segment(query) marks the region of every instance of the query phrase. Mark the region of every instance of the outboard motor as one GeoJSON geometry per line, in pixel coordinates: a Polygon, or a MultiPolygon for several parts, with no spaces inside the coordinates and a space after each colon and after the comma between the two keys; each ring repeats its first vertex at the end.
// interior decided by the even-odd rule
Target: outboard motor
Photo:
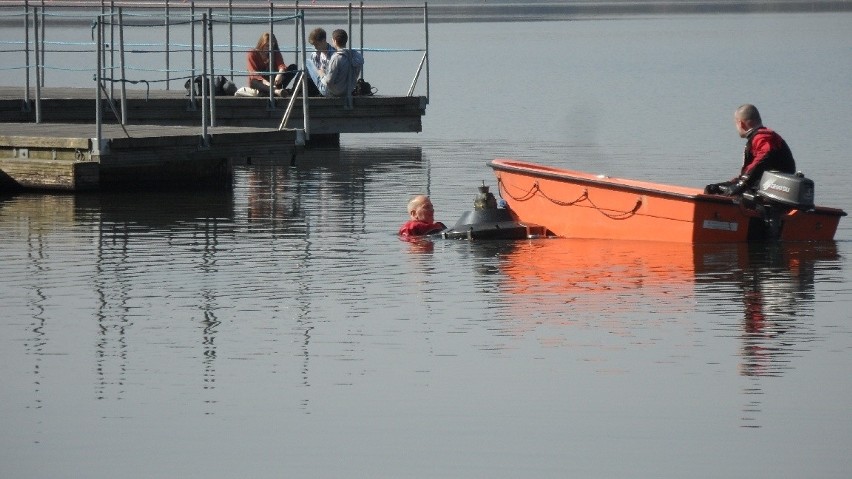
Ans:
{"type": "Polygon", "coordinates": [[[514,220],[509,209],[505,207],[498,207],[498,202],[484,182],[482,186],[478,187],[479,193],[474,200],[474,210],[465,212],[454,226],[442,232],[441,236],[446,239],[524,239],[545,235],[545,228],[537,225],[528,225],[519,223],[514,220]]]}
{"type": "Polygon", "coordinates": [[[749,231],[749,239],[767,239],[776,240],[780,238],[783,225],[783,216],[793,209],[808,210],[814,208],[814,182],[805,177],[803,173],[787,174],[774,171],[766,171],[762,175],[758,183],[756,191],[743,193],[743,198],[747,206],[752,206],[761,213],[763,225],[750,224],[749,231]]]}
{"type": "Polygon", "coordinates": [[[767,203],[775,203],[788,206],[794,209],[811,209],[814,205],[814,182],[807,178],[805,178],[803,173],[799,172],[794,175],[781,173],[773,171],[768,171],[763,173],[759,182],[756,195],[761,198],[767,203]]]}

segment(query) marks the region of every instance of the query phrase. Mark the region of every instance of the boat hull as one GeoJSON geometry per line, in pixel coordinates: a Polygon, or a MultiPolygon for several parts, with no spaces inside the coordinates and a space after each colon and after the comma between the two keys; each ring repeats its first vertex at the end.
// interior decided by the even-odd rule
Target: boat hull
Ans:
{"type": "MultiPolygon", "coordinates": [[[[500,194],[518,220],[542,225],[555,235],[570,238],[665,241],[685,243],[715,243],[744,242],[760,238],[755,232],[764,224],[760,212],[745,207],[733,198],[719,195],[705,195],[701,189],[608,177],[507,159],[496,159],[488,164],[494,170],[500,194]]],[[[826,241],[834,238],[840,218],[847,213],[835,208],[816,207],[807,211],[794,209],[784,212],[779,239],[785,241],[826,241]]]]}

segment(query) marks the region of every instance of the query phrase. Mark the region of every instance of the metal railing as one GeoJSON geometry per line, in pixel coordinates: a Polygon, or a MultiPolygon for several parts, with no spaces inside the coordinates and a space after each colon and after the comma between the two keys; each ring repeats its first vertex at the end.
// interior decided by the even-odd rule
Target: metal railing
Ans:
{"type": "MultiPolygon", "coordinates": [[[[103,97],[110,99],[110,107],[114,102],[114,94],[107,91],[105,84],[109,83],[111,87],[117,83],[120,85],[120,94],[121,116],[113,107],[113,112],[123,127],[127,122],[127,108],[126,83],[136,83],[128,79],[126,72],[126,43],[124,38],[126,30],[133,27],[148,28],[158,23],[159,18],[157,14],[135,14],[136,23],[129,23],[125,21],[124,7],[118,7],[116,11],[98,15],[92,28],[97,32],[95,53],[97,65],[95,79],[98,86],[96,96],[96,137],[99,147],[102,143],[102,109],[101,102],[103,97]],[[107,28],[111,30],[115,27],[119,30],[118,41],[105,41],[107,28]],[[114,60],[116,43],[118,47],[118,66],[114,60]],[[116,76],[116,66],[119,71],[116,76]]],[[[216,73],[214,60],[216,48],[213,39],[216,17],[211,7],[199,14],[192,5],[188,15],[172,13],[167,22],[179,21],[190,26],[190,43],[188,47],[192,53],[187,80],[188,85],[189,109],[195,109],[200,99],[202,146],[209,146],[209,134],[208,127],[216,127],[216,92],[211,90],[215,83],[216,73]],[[195,33],[196,25],[200,25],[202,37],[200,45],[196,44],[195,33]],[[201,89],[199,98],[194,85],[198,78],[201,89]],[[200,71],[197,63],[200,59],[200,71]]],[[[295,21],[297,31],[304,33],[304,16],[303,11],[278,17],[271,8],[269,16],[261,19],[269,25],[269,33],[274,35],[274,25],[280,22],[295,21]]],[[[309,123],[307,99],[303,94],[303,114],[304,134],[309,139],[309,123]]],[[[269,107],[275,109],[274,92],[270,88],[269,95],[269,107]]],[[[305,50],[305,38],[302,34],[300,49],[305,50]]],[[[164,81],[168,85],[170,71],[167,67],[165,73],[167,77],[164,81]]],[[[276,71],[258,72],[267,75],[275,75],[276,71]]]]}
{"type": "MultiPolygon", "coordinates": [[[[121,113],[113,112],[122,125],[127,125],[126,85],[144,84],[150,92],[151,84],[170,91],[174,81],[192,80],[200,74],[211,81],[217,73],[233,80],[235,76],[245,76],[248,72],[235,66],[234,58],[255,46],[236,44],[234,29],[246,25],[266,25],[270,33],[293,24],[294,43],[290,50],[301,65],[298,71],[302,82],[306,81],[305,68],[307,57],[305,30],[305,17],[329,23],[345,12],[351,48],[374,53],[423,52],[406,94],[412,97],[419,79],[425,74],[425,98],[430,101],[428,5],[367,6],[363,4],[317,5],[306,1],[285,5],[236,4],[233,0],[216,0],[205,2],[188,2],[181,0],[168,0],[161,2],[98,0],[62,1],[28,0],[18,1],[0,0],[0,28],[19,28],[23,23],[22,41],[0,41],[0,74],[19,70],[23,72],[16,83],[23,84],[23,109],[35,108],[35,122],[42,122],[41,108],[42,88],[49,84],[47,73],[61,75],[61,80],[51,86],[68,87],[67,78],[87,74],[97,81],[96,91],[99,99],[104,95],[112,106],[115,102],[115,87],[119,87],[121,113]],[[405,15],[422,10],[423,46],[414,48],[367,48],[363,39],[368,17],[378,18],[377,22],[394,22],[394,11],[405,15]],[[163,43],[129,38],[128,32],[145,29],[157,30],[156,38],[166,38],[163,43]],[[162,68],[152,68],[130,63],[128,57],[140,58],[163,55],[153,62],[162,68]],[[227,68],[214,70],[214,58],[226,57],[227,68]],[[223,29],[227,29],[227,43],[213,43],[214,32],[219,39],[223,29]],[[91,67],[91,60],[80,59],[87,53],[97,55],[96,67],[91,67]],[[199,26],[203,35],[200,43],[195,39],[199,26]],[[85,32],[90,38],[80,37],[85,32]]],[[[207,138],[207,127],[216,125],[215,96],[203,91],[200,99],[195,96],[194,88],[190,88],[188,106],[195,109],[201,100],[203,138],[207,138]]],[[[102,131],[101,105],[96,105],[98,120],[96,131],[100,140],[102,131]]],[[[270,108],[276,107],[270,92],[270,108]]],[[[404,17],[399,21],[415,23],[404,17]]],[[[304,113],[308,111],[305,100],[304,113]]]]}

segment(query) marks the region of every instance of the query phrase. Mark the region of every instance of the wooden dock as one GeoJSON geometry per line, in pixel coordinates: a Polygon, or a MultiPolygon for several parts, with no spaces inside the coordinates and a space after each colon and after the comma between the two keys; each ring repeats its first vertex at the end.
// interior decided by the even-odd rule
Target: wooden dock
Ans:
{"type": "MultiPolygon", "coordinates": [[[[303,127],[302,100],[298,97],[289,121],[284,130],[278,130],[289,100],[258,97],[215,97],[209,125],[203,135],[201,99],[192,100],[182,91],[160,91],[128,90],[126,95],[127,123],[122,126],[108,100],[102,100],[101,142],[96,141],[95,90],[78,88],[44,88],[39,93],[40,123],[36,123],[36,93],[31,90],[28,101],[24,101],[24,88],[0,87],[0,191],[23,189],[78,191],[116,188],[229,187],[232,180],[232,166],[255,157],[276,158],[293,162],[303,139],[294,129],[303,127]]],[[[340,133],[420,132],[426,105],[426,97],[402,97],[370,96],[353,98],[353,108],[346,109],[342,98],[311,97],[308,101],[309,124],[306,148],[319,144],[338,146],[340,133]]],[[[120,116],[121,102],[115,96],[112,103],[120,116]]]]}
{"type": "Polygon", "coordinates": [[[298,5],[253,5],[213,0],[198,9],[193,2],[166,2],[166,7],[147,2],[82,0],[71,3],[8,1],[0,9],[0,21],[5,21],[16,40],[0,50],[4,69],[9,69],[12,86],[0,86],[0,191],[26,189],[78,191],[82,190],[203,186],[226,187],[232,184],[232,165],[261,157],[292,161],[301,149],[322,146],[339,147],[341,133],[420,132],[429,94],[428,6],[298,5]],[[292,61],[299,65],[307,62],[306,16],[311,24],[349,24],[351,48],[370,51],[370,55],[393,54],[412,60],[412,80],[397,87],[383,87],[383,93],[395,91],[397,96],[360,96],[349,99],[316,97],[292,102],[284,98],[220,96],[209,99],[188,96],[184,88],[170,89],[166,85],[182,85],[186,79],[228,77],[240,85],[246,82],[245,55],[255,44],[258,32],[276,33],[282,40],[295,33],[294,44],[284,46],[292,61]],[[365,16],[380,16],[397,11],[422,13],[423,27],[412,25],[410,44],[384,48],[363,46],[365,16]],[[412,96],[422,73],[424,96],[412,96]],[[360,14],[357,26],[352,24],[353,8],[360,14]],[[251,37],[238,30],[253,24],[251,37]],[[281,123],[289,108],[286,124],[281,123]]]}

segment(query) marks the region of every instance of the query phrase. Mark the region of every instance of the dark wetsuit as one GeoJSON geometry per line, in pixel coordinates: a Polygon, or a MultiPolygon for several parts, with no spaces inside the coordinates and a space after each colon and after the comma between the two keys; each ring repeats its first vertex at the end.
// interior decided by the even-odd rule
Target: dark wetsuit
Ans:
{"type": "Polygon", "coordinates": [[[738,195],[748,189],[756,189],[762,175],[766,171],[776,171],[789,174],[796,174],[796,166],[791,150],[781,136],[772,130],[762,126],[753,129],[748,132],[743,158],[743,165],[739,176],[727,182],[707,185],[704,193],[711,194],[738,195]]]}
{"type": "Polygon", "coordinates": [[[796,171],[796,165],[791,150],[781,136],[769,128],[759,127],[748,133],[744,154],[743,164],[740,175],[748,178],[746,182],[748,188],[755,187],[764,171],[777,171],[793,175],[796,171]]]}

